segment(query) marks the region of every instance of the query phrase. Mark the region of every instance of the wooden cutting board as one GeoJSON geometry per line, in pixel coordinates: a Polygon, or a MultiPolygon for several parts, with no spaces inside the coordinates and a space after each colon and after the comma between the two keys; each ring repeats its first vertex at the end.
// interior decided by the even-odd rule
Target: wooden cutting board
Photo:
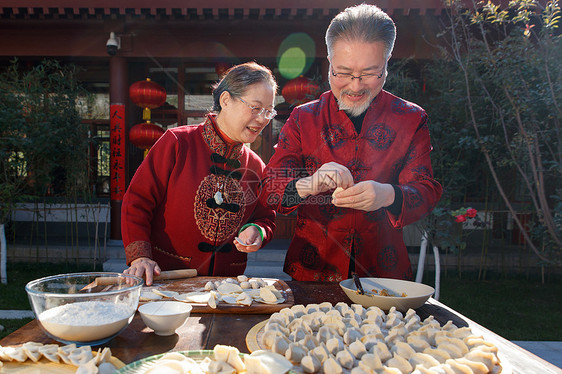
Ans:
{"type": "MultiPolygon", "coordinates": [[[[216,309],[211,308],[207,304],[197,303],[188,303],[193,306],[192,313],[225,313],[248,314],[271,314],[280,310],[294,305],[294,298],[293,293],[289,286],[282,280],[271,278],[261,278],[268,284],[273,284],[281,293],[285,299],[284,303],[274,304],[265,304],[254,301],[250,306],[228,304],[224,302],[219,302],[216,309]]],[[[161,280],[157,281],[151,286],[145,289],[157,288],[162,291],[174,291],[180,294],[196,291],[203,291],[206,283],[210,281],[218,281],[228,278],[225,277],[199,276],[193,278],[169,280],[161,280]]],[[[175,300],[168,298],[164,298],[161,300],[175,300]]],[[[146,303],[142,301],[140,304],[146,303]]]]}

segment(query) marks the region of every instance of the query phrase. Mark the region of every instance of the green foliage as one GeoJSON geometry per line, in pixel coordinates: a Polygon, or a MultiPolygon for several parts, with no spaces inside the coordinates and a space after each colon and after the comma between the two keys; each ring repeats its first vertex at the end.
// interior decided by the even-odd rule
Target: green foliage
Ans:
{"type": "Polygon", "coordinates": [[[77,104],[80,99],[88,96],[77,80],[78,68],[68,65],[64,66],[55,61],[46,60],[30,69],[24,71],[15,59],[6,70],[0,73],[0,191],[2,214],[0,221],[4,223],[13,205],[27,196],[41,196],[52,195],[63,192],[71,196],[87,189],[88,183],[88,151],[89,139],[87,126],[82,123],[77,104]]]}
{"type": "Polygon", "coordinates": [[[443,41],[441,58],[427,65],[429,95],[424,105],[431,118],[430,127],[434,149],[432,156],[435,175],[444,185],[444,195],[438,209],[428,219],[430,223],[439,220],[442,212],[464,203],[463,199],[473,201],[470,191],[476,191],[488,210],[509,210],[513,214],[521,211],[521,201],[534,216],[535,236],[528,239],[527,244],[543,261],[559,264],[562,256],[562,231],[558,222],[560,213],[555,187],[562,184],[562,134],[560,130],[562,87],[562,42],[557,30],[560,20],[560,9],[557,1],[549,2],[544,9],[539,9],[533,0],[514,0],[504,9],[490,2],[482,2],[476,10],[462,11],[459,1],[451,1],[450,23],[440,35],[443,41]],[[488,183],[495,188],[481,186],[488,183]]]}

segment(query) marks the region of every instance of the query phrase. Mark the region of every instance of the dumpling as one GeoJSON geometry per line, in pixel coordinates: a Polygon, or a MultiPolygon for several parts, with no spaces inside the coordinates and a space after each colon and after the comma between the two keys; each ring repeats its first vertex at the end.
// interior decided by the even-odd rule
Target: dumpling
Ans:
{"type": "Polygon", "coordinates": [[[373,346],[371,351],[370,352],[380,357],[381,361],[384,362],[391,358],[392,356],[387,346],[384,342],[379,342],[375,345],[373,346]]]}
{"type": "Polygon", "coordinates": [[[477,348],[468,352],[465,356],[466,359],[473,361],[480,362],[484,363],[487,367],[489,371],[492,371],[494,367],[498,362],[497,357],[493,353],[484,351],[477,348]]]}
{"type": "Polygon", "coordinates": [[[317,347],[315,348],[311,351],[309,351],[309,354],[313,355],[322,363],[323,363],[330,357],[330,353],[324,343],[322,343],[317,347]]]}
{"type": "Polygon", "coordinates": [[[393,357],[386,361],[384,365],[395,368],[398,368],[402,374],[406,374],[411,372],[413,369],[412,365],[408,362],[408,360],[401,356],[394,353],[393,357]]]}
{"type": "Polygon", "coordinates": [[[431,347],[429,343],[418,336],[416,336],[408,335],[406,339],[407,343],[417,352],[422,352],[426,349],[431,347]]]}
{"type": "Polygon", "coordinates": [[[355,358],[347,348],[344,348],[344,349],[338,352],[337,353],[335,357],[336,361],[340,364],[340,366],[344,368],[349,369],[353,368],[355,365],[356,360],[355,358]]]}
{"type": "Polygon", "coordinates": [[[433,357],[442,364],[446,362],[446,360],[451,359],[451,355],[446,351],[438,348],[427,348],[422,352],[428,354],[433,357]]]}
{"type": "Polygon", "coordinates": [[[218,361],[212,360],[207,367],[206,372],[209,374],[236,374],[236,369],[234,368],[226,362],[222,361],[218,361]]]}
{"type": "Polygon", "coordinates": [[[364,345],[366,350],[370,352],[372,351],[372,347],[382,340],[383,339],[381,335],[381,337],[372,335],[367,335],[362,338],[361,341],[364,345]]]}
{"type": "Polygon", "coordinates": [[[27,356],[21,347],[4,347],[3,350],[3,355],[9,357],[7,358],[11,361],[24,362],[26,361],[28,357],[27,356]]]}
{"type": "Polygon", "coordinates": [[[472,332],[470,328],[468,327],[463,327],[452,330],[450,333],[451,337],[465,340],[464,339],[470,336],[472,336],[472,332]]]}
{"type": "Polygon", "coordinates": [[[367,351],[365,345],[360,341],[362,340],[356,340],[348,346],[349,350],[353,355],[355,358],[360,359],[363,355],[367,353],[367,351]]]}
{"type": "Polygon", "coordinates": [[[417,353],[412,354],[408,360],[411,365],[415,368],[419,365],[424,367],[426,368],[430,368],[436,366],[437,366],[441,363],[439,361],[428,354],[419,352],[415,352],[417,353]]]}
{"type": "Polygon", "coordinates": [[[489,371],[488,367],[484,364],[485,363],[470,360],[464,357],[462,357],[454,360],[457,362],[463,364],[467,366],[472,370],[473,374],[487,374],[489,371]]]}
{"type": "Polygon", "coordinates": [[[290,329],[280,324],[279,324],[277,320],[273,321],[270,321],[265,325],[264,329],[264,333],[270,331],[275,330],[280,332],[284,335],[289,335],[290,331],[290,329]]]}
{"type": "Polygon", "coordinates": [[[286,337],[282,335],[281,336],[277,336],[274,340],[272,345],[269,349],[274,352],[279,354],[284,355],[289,347],[290,342],[287,337],[286,337]]]}
{"type": "Polygon", "coordinates": [[[317,336],[316,336],[319,341],[320,342],[324,342],[324,343],[329,339],[336,336],[340,336],[337,331],[333,328],[329,326],[323,325],[318,331],[317,336]]]}
{"type": "Polygon", "coordinates": [[[290,361],[295,364],[299,364],[303,358],[307,355],[308,352],[306,351],[304,347],[297,343],[290,343],[288,348],[285,353],[285,357],[290,361]]]}
{"type": "Polygon", "coordinates": [[[398,316],[398,314],[394,313],[390,314],[388,314],[385,324],[386,328],[389,329],[397,325],[402,322],[403,322],[401,317],[398,316]]]}
{"type": "Polygon", "coordinates": [[[354,367],[351,371],[350,374],[371,374],[375,373],[373,371],[363,367],[359,366],[356,366],[358,367],[354,367]]]}
{"type": "Polygon", "coordinates": [[[341,365],[337,362],[335,358],[331,357],[329,357],[323,364],[322,366],[324,374],[341,374],[343,373],[343,369],[341,365]]]}
{"type": "Polygon", "coordinates": [[[451,357],[452,358],[457,358],[462,357],[462,350],[456,345],[450,342],[443,342],[437,346],[437,348],[446,351],[451,357]]]}
{"type": "Polygon", "coordinates": [[[112,363],[108,362],[102,362],[98,367],[98,374],[114,374],[117,370],[117,369],[112,363]]]}
{"type": "Polygon", "coordinates": [[[286,337],[282,332],[275,330],[265,331],[262,337],[262,341],[264,345],[268,348],[271,348],[275,342],[275,340],[279,337],[286,337]]]}
{"type": "Polygon", "coordinates": [[[293,312],[295,318],[299,318],[303,316],[308,313],[307,312],[305,306],[302,304],[299,304],[292,306],[291,309],[293,312]]]}
{"type": "Polygon", "coordinates": [[[335,336],[326,341],[326,347],[331,354],[335,356],[338,352],[344,349],[344,343],[341,337],[337,336],[335,336]]]}
{"type": "Polygon", "coordinates": [[[244,360],[246,367],[246,374],[281,374],[286,372],[293,367],[292,363],[284,357],[278,354],[263,350],[258,350],[244,356],[244,360]]]}
{"type": "Polygon", "coordinates": [[[307,314],[311,314],[320,310],[318,304],[315,304],[314,303],[306,305],[305,309],[305,313],[307,314]]]}
{"type": "Polygon", "coordinates": [[[39,350],[46,359],[52,362],[59,363],[60,361],[60,357],[58,354],[58,350],[59,346],[56,344],[47,344],[40,347],[39,346],[39,350]]]}
{"type": "Polygon", "coordinates": [[[350,309],[348,305],[349,304],[347,304],[343,302],[338,302],[334,307],[335,310],[339,311],[339,312],[342,316],[350,309]]]}
{"type": "Polygon", "coordinates": [[[378,325],[374,324],[364,324],[360,326],[360,331],[365,335],[375,335],[380,338],[384,340],[384,336],[381,329],[378,325]]]}
{"type": "Polygon", "coordinates": [[[401,329],[393,329],[388,332],[388,334],[384,339],[387,345],[392,345],[397,343],[395,342],[405,341],[405,337],[401,329]]]}
{"type": "Polygon", "coordinates": [[[383,366],[380,357],[376,355],[369,353],[367,353],[362,356],[360,361],[358,365],[361,367],[367,368],[371,370],[377,370],[382,368],[383,366]]]}
{"type": "Polygon", "coordinates": [[[355,313],[357,315],[363,319],[366,313],[366,309],[360,304],[352,304],[350,307],[355,313]]]}
{"type": "Polygon", "coordinates": [[[391,348],[391,353],[398,355],[406,359],[407,360],[409,360],[411,356],[415,354],[416,352],[408,343],[402,342],[396,342],[391,348]]]}
{"type": "Polygon", "coordinates": [[[314,355],[308,355],[302,358],[300,365],[305,373],[316,373],[321,369],[322,365],[322,364],[318,358],[314,355]]]}
{"type": "Polygon", "coordinates": [[[377,372],[379,374],[406,374],[399,369],[394,367],[391,367],[383,366],[383,369],[377,372]]]}
{"type": "Polygon", "coordinates": [[[455,373],[456,374],[473,374],[473,372],[471,368],[463,363],[456,361],[458,360],[452,359],[450,359],[446,361],[446,365],[447,364],[452,367],[455,373]]]}
{"type": "Polygon", "coordinates": [[[305,328],[301,326],[293,331],[289,334],[289,340],[293,342],[297,342],[304,339],[306,336],[312,334],[312,332],[309,328],[307,331],[305,328]]]}
{"type": "Polygon", "coordinates": [[[319,344],[318,339],[314,336],[310,334],[306,336],[305,337],[305,338],[299,342],[302,346],[303,345],[306,349],[311,350],[318,346],[319,344]]]}
{"type": "Polygon", "coordinates": [[[466,344],[461,340],[448,337],[436,336],[435,339],[437,346],[439,346],[442,344],[446,343],[454,345],[458,348],[460,352],[460,356],[464,356],[468,351],[469,350],[466,344]]]}
{"type": "Polygon", "coordinates": [[[325,313],[331,310],[332,310],[332,304],[329,302],[323,302],[318,305],[319,310],[325,312],[325,313]]]}
{"type": "Polygon", "coordinates": [[[95,358],[85,363],[76,366],[78,366],[78,367],[75,373],[78,374],[98,374],[99,370],[95,362],[95,358]]]}
{"type": "Polygon", "coordinates": [[[42,345],[41,343],[31,342],[27,342],[22,345],[22,349],[29,359],[30,359],[34,362],[36,362],[40,360],[42,356],[42,354],[39,350],[39,349],[42,345]]]}
{"type": "Polygon", "coordinates": [[[360,329],[356,328],[349,328],[343,335],[343,340],[346,345],[350,345],[352,343],[356,340],[359,340],[364,336],[360,329]]]}

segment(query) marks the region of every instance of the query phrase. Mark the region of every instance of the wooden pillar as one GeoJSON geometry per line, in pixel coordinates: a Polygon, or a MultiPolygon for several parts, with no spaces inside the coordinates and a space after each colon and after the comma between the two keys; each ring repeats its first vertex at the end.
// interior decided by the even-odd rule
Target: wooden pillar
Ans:
{"type": "Polygon", "coordinates": [[[126,188],[126,171],[125,167],[126,163],[127,147],[126,106],[128,99],[127,72],[127,62],[125,58],[117,56],[110,57],[110,166],[110,177],[111,195],[110,206],[111,210],[110,215],[110,240],[121,240],[121,208],[123,196],[126,188]]]}

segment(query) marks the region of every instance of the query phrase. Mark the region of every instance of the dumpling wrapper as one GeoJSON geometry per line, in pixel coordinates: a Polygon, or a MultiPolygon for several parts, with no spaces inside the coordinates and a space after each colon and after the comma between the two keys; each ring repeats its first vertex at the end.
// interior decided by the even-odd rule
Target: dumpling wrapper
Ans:
{"type": "Polygon", "coordinates": [[[158,300],[162,299],[162,296],[155,293],[151,290],[150,291],[144,290],[142,292],[141,290],[139,301],[151,301],[158,300]]]}
{"type": "Polygon", "coordinates": [[[163,297],[172,298],[174,298],[179,295],[179,293],[175,291],[171,291],[165,290],[154,289],[152,292],[163,297]]]}
{"type": "Polygon", "coordinates": [[[206,304],[208,303],[210,298],[211,298],[211,293],[209,292],[193,291],[195,292],[191,292],[177,295],[175,298],[176,300],[181,301],[196,303],[206,304]]]}
{"type": "Polygon", "coordinates": [[[217,291],[221,294],[224,295],[237,294],[243,292],[243,289],[238,285],[233,283],[227,282],[223,283],[217,287],[217,291]]]}

